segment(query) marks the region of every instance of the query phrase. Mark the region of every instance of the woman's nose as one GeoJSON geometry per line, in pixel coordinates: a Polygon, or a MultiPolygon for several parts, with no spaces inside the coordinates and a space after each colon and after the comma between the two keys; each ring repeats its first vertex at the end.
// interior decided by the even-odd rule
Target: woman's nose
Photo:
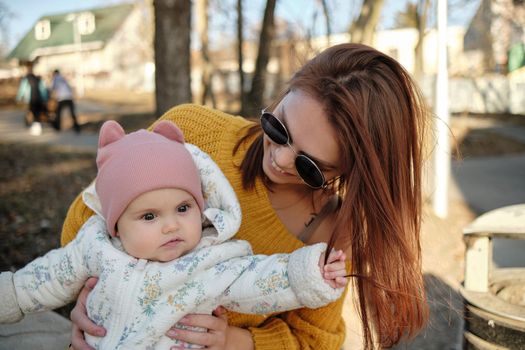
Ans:
{"type": "Polygon", "coordinates": [[[292,148],[286,144],[284,145],[279,145],[274,153],[274,160],[277,165],[284,170],[294,169],[295,165],[295,159],[296,155],[292,148]]]}

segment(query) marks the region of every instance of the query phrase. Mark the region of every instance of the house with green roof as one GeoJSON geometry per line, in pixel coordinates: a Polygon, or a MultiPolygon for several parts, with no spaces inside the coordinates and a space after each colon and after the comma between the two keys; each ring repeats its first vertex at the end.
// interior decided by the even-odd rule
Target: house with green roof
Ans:
{"type": "Polygon", "coordinates": [[[119,88],[143,91],[152,90],[154,85],[154,71],[152,42],[153,22],[150,8],[142,2],[136,4],[128,3],[74,12],[46,15],[40,18],[8,55],[7,59],[16,62],[20,65],[32,64],[35,72],[45,78],[50,76],[54,69],[58,69],[69,78],[77,90],[103,88],[108,89],[119,88]]]}
{"type": "Polygon", "coordinates": [[[464,44],[465,50],[471,62],[477,59],[479,68],[478,74],[490,72],[494,72],[506,74],[525,66],[525,5],[524,1],[507,0],[481,0],[477,11],[471,21],[466,32],[464,39],[464,44]]]}

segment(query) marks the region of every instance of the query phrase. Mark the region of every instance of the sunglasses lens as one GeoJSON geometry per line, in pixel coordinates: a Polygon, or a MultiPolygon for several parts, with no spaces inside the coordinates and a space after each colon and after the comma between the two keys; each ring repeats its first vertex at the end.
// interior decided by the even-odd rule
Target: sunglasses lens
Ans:
{"type": "Polygon", "coordinates": [[[295,165],[298,173],[304,182],[308,185],[313,188],[320,188],[324,186],[325,182],[324,176],[320,170],[317,166],[312,160],[307,157],[303,155],[298,155],[295,161],[295,165]]]}
{"type": "Polygon", "coordinates": [[[280,121],[276,117],[269,113],[266,112],[261,115],[261,125],[264,132],[272,141],[278,144],[282,145],[287,144],[288,140],[288,135],[286,130],[280,121]]]}

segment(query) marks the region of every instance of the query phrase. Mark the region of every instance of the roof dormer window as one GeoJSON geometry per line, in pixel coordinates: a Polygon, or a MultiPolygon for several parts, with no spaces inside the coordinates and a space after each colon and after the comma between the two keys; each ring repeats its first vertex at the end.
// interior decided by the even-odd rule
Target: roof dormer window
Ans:
{"type": "Polygon", "coordinates": [[[50,37],[51,31],[50,21],[48,20],[40,20],[35,26],[35,36],[36,40],[46,40],[50,37]]]}
{"type": "Polygon", "coordinates": [[[78,30],[81,35],[87,35],[92,34],[95,30],[95,17],[93,13],[89,12],[84,12],[80,14],[79,14],[77,18],[77,22],[78,30]]]}

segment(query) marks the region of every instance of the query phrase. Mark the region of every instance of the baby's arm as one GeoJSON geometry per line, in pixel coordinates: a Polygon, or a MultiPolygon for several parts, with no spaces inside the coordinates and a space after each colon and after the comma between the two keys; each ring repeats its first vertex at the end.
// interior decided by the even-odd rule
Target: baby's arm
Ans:
{"type": "Polygon", "coordinates": [[[36,259],[15,273],[5,272],[0,273],[0,291],[3,301],[0,302],[0,323],[16,322],[22,319],[24,314],[53,309],[65,305],[76,297],[88,275],[88,270],[84,265],[82,241],[88,235],[92,234],[86,226],[90,221],[89,219],[79,232],[76,239],[64,247],[50,251],[45,255],[36,259]]]}
{"type": "MultiPolygon", "coordinates": [[[[330,255],[325,270],[322,274],[321,267],[324,260],[324,252],[327,244],[321,243],[311,246],[304,247],[289,254],[276,254],[268,256],[260,255],[246,256],[237,259],[250,259],[250,264],[226,291],[220,303],[227,308],[243,313],[258,314],[281,312],[303,307],[318,308],[336,300],[340,297],[346,284],[339,279],[346,274],[344,270],[344,256],[336,252],[330,255]]],[[[236,259],[232,259],[231,263],[235,264],[236,259]]]]}
{"type": "Polygon", "coordinates": [[[0,273],[0,296],[1,294],[0,303],[0,323],[12,323],[20,321],[24,317],[20,309],[18,301],[16,297],[16,292],[14,287],[13,278],[13,272],[8,271],[0,273]]]}

